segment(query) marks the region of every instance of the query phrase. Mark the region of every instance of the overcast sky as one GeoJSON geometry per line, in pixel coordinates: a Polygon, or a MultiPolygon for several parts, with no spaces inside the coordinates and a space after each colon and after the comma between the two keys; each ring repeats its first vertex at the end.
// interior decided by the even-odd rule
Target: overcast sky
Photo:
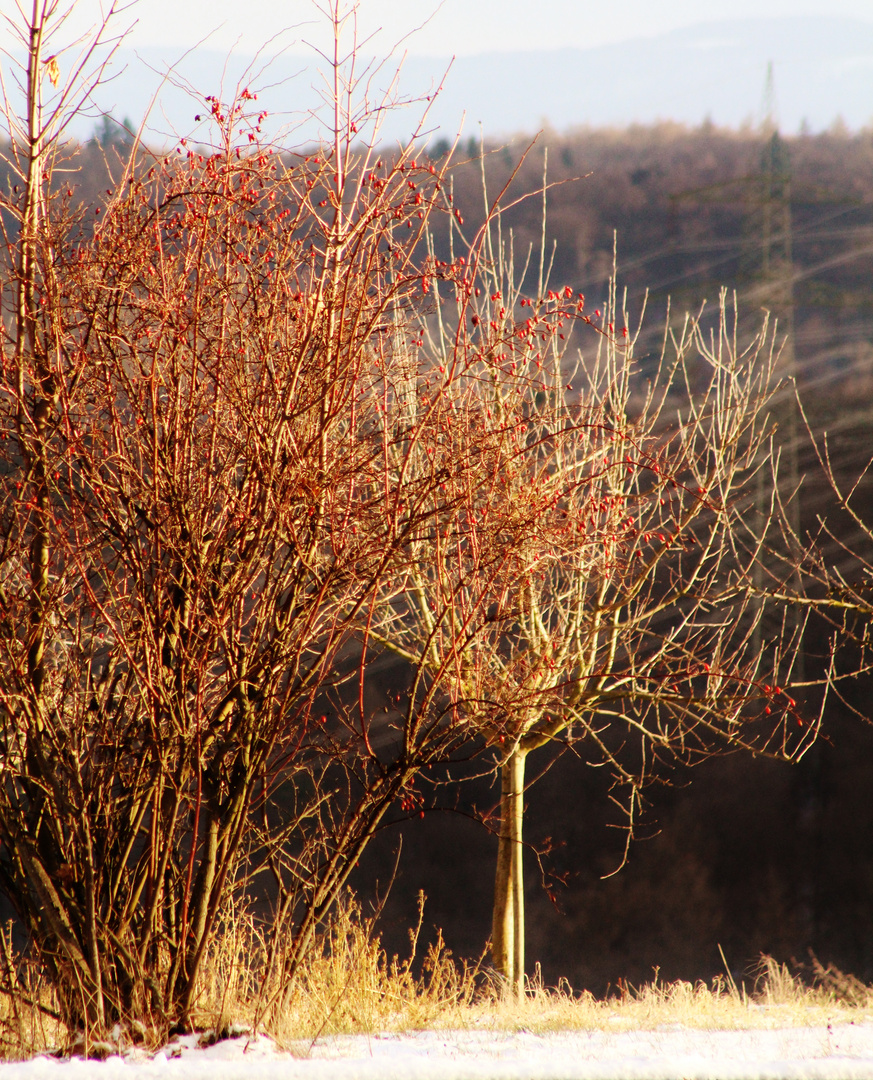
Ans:
{"type": "MultiPolygon", "coordinates": [[[[449,0],[359,0],[357,35],[363,57],[412,56],[402,68],[401,95],[415,100],[430,92],[453,54],[458,58],[428,119],[433,131],[456,133],[462,123],[493,135],[536,130],[549,123],[561,131],[580,124],[617,125],[667,118],[694,125],[706,118],[734,128],[760,113],[765,72],[774,63],[779,121],[793,131],[803,124],[822,131],[839,115],[854,131],[873,123],[873,0],[717,0],[449,0]],[[507,63],[500,53],[565,49],[554,61],[534,56],[507,63]],[[683,28],[730,21],[735,29],[687,34],[683,28]],[[749,19],[787,19],[786,25],[754,32],[749,19]],[[584,65],[568,57],[571,48],[591,50],[584,65]],[[498,54],[480,60],[466,59],[485,53],[498,54]],[[659,37],[657,48],[644,40],[659,37]]],[[[135,0],[113,23],[118,34],[130,27],[121,53],[88,108],[79,111],[70,132],[77,138],[89,138],[101,111],[137,124],[145,116],[151,138],[162,139],[190,133],[205,92],[231,93],[238,79],[252,81],[275,127],[307,115],[320,101],[310,45],[328,49],[326,10],[331,1],[297,0],[135,0]],[[266,61],[278,56],[266,74],[249,60],[264,45],[266,61]]],[[[57,52],[96,22],[111,0],[57,0],[72,5],[70,20],[47,48],[57,52]]],[[[31,0],[0,0],[0,14],[14,15],[31,0]]],[[[396,69],[390,62],[377,76],[389,82],[396,69]]],[[[61,70],[72,70],[71,53],[62,54],[61,70]]],[[[386,91],[387,85],[367,84],[367,92],[386,91]]],[[[397,118],[405,133],[409,121],[404,113],[397,118]]],[[[9,36],[1,43],[21,54],[9,36]]],[[[383,138],[402,137],[385,127],[383,138]]]]}
{"type": "MultiPolygon", "coordinates": [[[[404,47],[416,54],[463,55],[483,52],[595,45],[651,35],[697,23],[733,18],[798,15],[855,17],[873,23],[873,0],[731,0],[730,6],[723,0],[610,0],[606,3],[592,0],[443,0],[441,6],[437,0],[360,0],[359,36],[381,29],[374,52],[387,52],[397,41],[421,26],[404,47]]],[[[279,33],[294,52],[305,41],[317,41],[323,20],[312,0],[137,0],[118,24],[136,22],[128,44],[193,46],[208,36],[208,47],[227,51],[235,47],[251,52],[279,33]]],[[[78,25],[85,27],[102,9],[98,0],[76,0],[74,16],[78,25]]],[[[0,0],[0,10],[12,11],[15,0],[0,0]]]]}

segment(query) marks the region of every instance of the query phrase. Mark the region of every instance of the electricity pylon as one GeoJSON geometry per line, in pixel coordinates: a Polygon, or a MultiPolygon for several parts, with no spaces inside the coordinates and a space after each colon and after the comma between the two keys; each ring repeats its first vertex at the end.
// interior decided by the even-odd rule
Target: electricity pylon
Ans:
{"type": "MultiPolygon", "coordinates": [[[[767,311],[781,347],[774,374],[783,382],[773,403],[773,414],[780,446],[780,480],[776,497],[782,501],[786,522],[799,542],[801,538],[801,522],[799,450],[800,427],[795,397],[796,358],[794,336],[794,268],[792,252],[791,165],[786,145],[780,136],[775,97],[772,61],[768,66],[762,102],[760,130],[761,140],[757,172],[748,178],[745,185],[747,197],[741,271],[747,283],[742,295],[744,308],[756,307],[767,311]]],[[[755,583],[761,594],[785,573],[785,568],[765,566],[762,561],[757,567],[755,583]]],[[[773,492],[768,477],[758,474],[758,513],[766,515],[773,492]]],[[[794,679],[803,680],[803,650],[798,648],[793,674],[794,679]]],[[[767,632],[759,623],[756,639],[762,644],[767,632]]],[[[798,644],[802,629],[802,615],[795,619],[798,644]]]]}

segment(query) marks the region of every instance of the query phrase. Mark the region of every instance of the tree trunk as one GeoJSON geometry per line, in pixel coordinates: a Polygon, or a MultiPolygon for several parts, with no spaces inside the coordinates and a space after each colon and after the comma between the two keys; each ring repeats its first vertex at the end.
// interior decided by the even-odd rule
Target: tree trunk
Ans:
{"type": "Polygon", "coordinates": [[[501,791],[500,826],[493,915],[492,944],[492,956],[494,968],[502,978],[505,990],[521,997],[524,991],[524,905],[522,843],[524,776],[526,754],[516,748],[501,767],[501,791]]]}

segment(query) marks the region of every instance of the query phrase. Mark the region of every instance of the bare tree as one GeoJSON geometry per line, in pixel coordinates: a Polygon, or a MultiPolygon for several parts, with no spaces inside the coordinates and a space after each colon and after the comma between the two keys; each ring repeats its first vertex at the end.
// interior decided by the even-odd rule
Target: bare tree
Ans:
{"type": "Polygon", "coordinates": [[[817,723],[802,720],[788,691],[799,631],[795,620],[781,625],[762,654],[755,635],[764,610],[752,587],[756,565],[774,531],[772,513],[756,516],[759,482],[774,485],[777,458],[767,420],[776,344],[766,328],[742,349],[724,298],[712,337],[692,318],[667,332],[661,357],[634,361],[632,337],[613,312],[586,314],[583,297],[543,286],[526,296],[517,282],[509,249],[482,244],[488,289],[460,296],[457,315],[435,330],[451,364],[463,356],[479,389],[482,428],[501,432],[514,452],[493,471],[487,494],[467,516],[420,548],[402,594],[385,605],[377,633],[383,645],[442,679],[462,715],[469,708],[496,749],[502,791],[491,950],[496,970],[516,993],[524,986],[522,831],[526,759],[534,750],[569,748],[593,764],[608,766],[625,790],[630,839],[642,789],[665,763],[692,762],[725,749],[799,757],[816,737],[817,723]],[[597,329],[595,353],[569,358],[570,331],[578,322],[597,329]]]}

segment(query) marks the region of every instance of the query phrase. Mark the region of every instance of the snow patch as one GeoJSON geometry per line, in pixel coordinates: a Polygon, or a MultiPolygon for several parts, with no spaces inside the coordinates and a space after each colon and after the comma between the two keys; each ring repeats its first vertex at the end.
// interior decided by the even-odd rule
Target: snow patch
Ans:
{"type": "Polygon", "coordinates": [[[710,1031],[668,1027],[643,1032],[584,1031],[535,1034],[530,1032],[432,1031],[414,1033],[333,1037],[296,1045],[292,1053],[282,1052],[270,1038],[243,1034],[203,1047],[200,1035],[175,1038],[153,1057],[135,1050],[102,1062],[41,1057],[26,1062],[0,1064],[0,1080],[679,1080],[873,1080],[873,1022],[768,1030],[710,1031]]]}

